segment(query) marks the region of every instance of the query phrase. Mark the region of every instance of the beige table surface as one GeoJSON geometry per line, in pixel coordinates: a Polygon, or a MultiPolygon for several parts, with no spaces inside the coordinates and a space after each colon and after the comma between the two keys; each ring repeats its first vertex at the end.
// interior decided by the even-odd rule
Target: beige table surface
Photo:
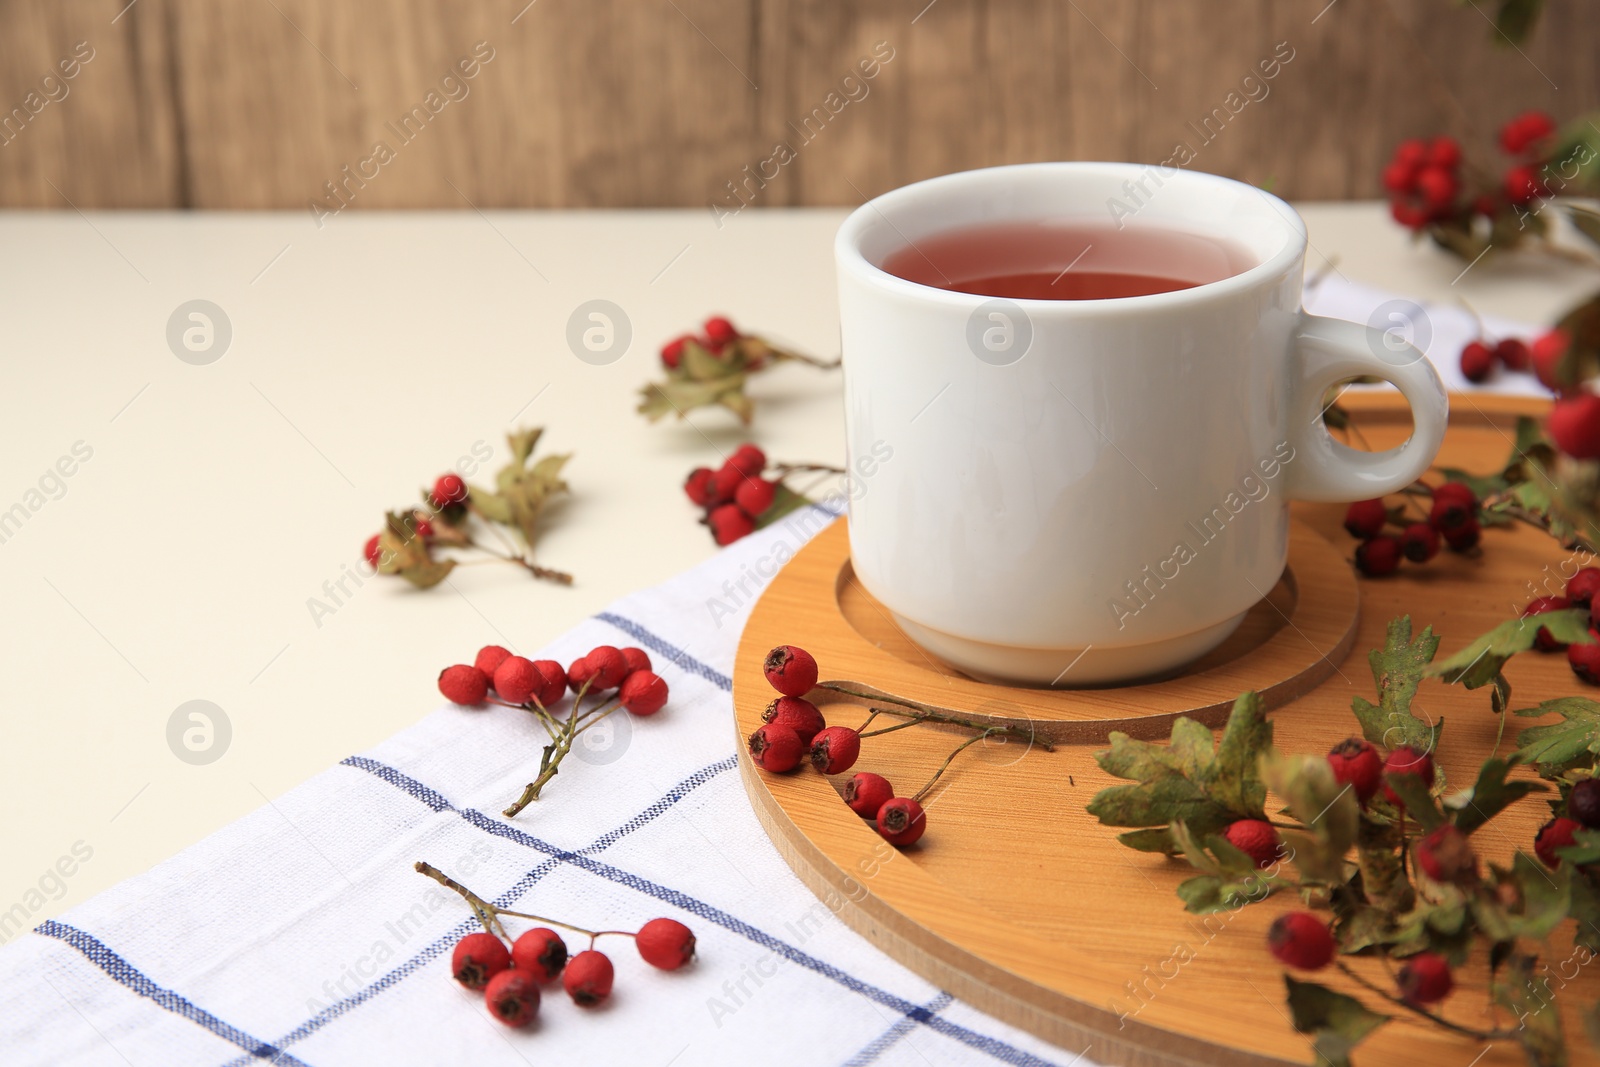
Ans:
{"type": "MultiPolygon", "coordinates": [[[[747,436],[720,411],[654,427],[632,412],[636,388],[656,373],[658,343],[715,312],[822,356],[837,350],[830,238],[844,211],[750,212],[715,225],[708,212],[343,214],[318,231],[308,215],[0,214],[0,513],[17,503],[80,441],[93,455],[0,546],[0,812],[0,917],[29,898],[47,871],[80,841],[93,855],[26,917],[30,926],[147,867],[440,706],[435,673],[491,641],[532,650],[621,595],[680,572],[715,550],[678,488],[686,471],[747,436]],[[468,567],[448,586],[418,594],[396,580],[370,580],[318,619],[307,604],[358,561],[384,507],[414,500],[417,487],[477,448],[504,460],[503,431],[517,423],[546,425],[548,447],[576,453],[569,470],[575,493],[541,544],[541,560],[577,574],[571,589],[533,582],[502,566],[468,567]],[[566,347],[566,322],[576,305],[600,297],[623,307],[634,330],[630,350],[608,367],[583,363],[566,347]],[[214,301],[232,324],[230,348],[209,366],[180,362],[166,344],[168,317],[190,299],[214,301]],[[182,702],[211,700],[232,724],[224,757],[201,767],[181,762],[167,746],[168,719],[182,702]]],[[[1592,271],[1544,262],[1484,264],[1459,279],[1462,264],[1407,240],[1379,204],[1304,205],[1317,264],[1331,255],[1346,278],[1432,300],[1462,295],[1481,311],[1541,322],[1600,282],[1592,271]]],[[[843,451],[838,376],[786,366],[760,380],[755,438],[777,459],[840,462],[843,451]]]]}

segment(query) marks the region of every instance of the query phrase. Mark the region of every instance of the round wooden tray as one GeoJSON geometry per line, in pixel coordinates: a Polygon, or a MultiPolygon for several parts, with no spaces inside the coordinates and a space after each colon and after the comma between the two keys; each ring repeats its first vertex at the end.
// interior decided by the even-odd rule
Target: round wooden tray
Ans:
{"type": "MultiPolygon", "coordinates": [[[[767,833],[803,881],[858,932],[941,988],[1090,1060],[1131,1065],[1311,1063],[1309,1041],[1288,1025],[1281,970],[1264,949],[1265,928],[1296,901],[1281,895],[1239,911],[1203,917],[1186,914],[1173,889],[1191,873],[1188,865],[1128,850],[1084,810],[1094,792],[1116,782],[1091,757],[1109,729],[1164,737],[1177,713],[1215,723],[1241,689],[1260,685],[1281,707],[1273,716],[1280,750],[1318,753],[1357,730],[1349,701],[1376,691],[1363,651],[1382,645],[1388,619],[1407,612],[1442,635],[1440,659],[1515,613],[1563,556],[1552,540],[1526,527],[1486,530],[1482,555],[1446,554],[1385,580],[1360,580],[1357,619],[1342,506],[1297,504],[1289,570],[1241,635],[1181,677],[1146,685],[1060,693],[977,683],[920,653],[849,575],[842,524],[816,539],[772,581],[745,630],[733,675],[736,728],[747,736],[773,695],[760,670],[765,651],[780,643],[800,644],[816,654],[824,680],[845,681],[1002,720],[1034,723],[1039,736],[1062,740],[1053,752],[1020,743],[974,745],[951,766],[929,804],[929,832],[917,846],[897,852],[841,803],[836,782],[811,772],[775,777],[740,759],[743,781],[767,833]]],[[[1508,1067],[1526,1062],[1514,1044],[1485,1046],[1400,1013],[1359,1047],[1356,1062],[1508,1067]]],[[[1495,745],[1498,723],[1484,694],[1428,682],[1414,705],[1447,722],[1436,758],[1451,781],[1465,784],[1495,745]]],[[[1462,396],[1453,398],[1450,431],[1438,463],[1475,470],[1498,469],[1511,449],[1515,416],[1543,410],[1535,400],[1462,396]]],[[[952,733],[919,727],[867,741],[858,768],[881,772],[909,793],[928,778],[954,745],[952,733]]],[[[1600,999],[1600,968],[1552,981],[1574,1063],[1600,1063],[1582,1032],[1578,1013],[1600,999]]],[[[1575,691],[1564,656],[1524,656],[1510,666],[1516,708],[1575,691]]],[[[1546,808],[1529,799],[1496,820],[1477,839],[1486,860],[1507,863],[1514,848],[1528,849],[1546,808]]],[[[1409,416],[1395,395],[1345,397],[1372,448],[1389,448],[1409,434],[1409,416]]],[[[1486,966],[1480,957],[1464,968],[1443,1014],[1467,1026],[1489,1028],[1486,966]]],[[[1338,974],[1322,971],[1318,979],[1384,1008],[1338,974]]],[[[1557,934],[1546,957],[1553,969],[1569,957],[1570,941],[1557,934]]],[[[1380,985],[1388,981],[1374,961],[1356,961],[1380,985]]],[[[829,707],[834,722],[855,722],[853,710],[829,707]]]]}

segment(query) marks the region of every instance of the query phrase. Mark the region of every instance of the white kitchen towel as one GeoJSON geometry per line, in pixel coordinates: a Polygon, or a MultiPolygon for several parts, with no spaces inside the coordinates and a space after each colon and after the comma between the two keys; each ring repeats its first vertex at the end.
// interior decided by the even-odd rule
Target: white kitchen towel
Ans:
{"type": "MultiPolygon", "coordinates": [[[[612,716],[613,731],[587,734],[545,796],[513,821],[498,814],[528,779],[545,737],[531,718],[503,709],[444,708],[370,751],[346,760],[150,871],[116,886],[0,949],[0,1063],[7,1065],[180,1065],[555,1064],[931,1065],[982,1063],[1092,1067],[1094,1049],[1058,1049],[962,1004],[877,951],[801,885],[761,830],[736,775],[728,680],[740,631],[766,578],[829,518],[818,509],[799,512],[660,586],[626,598],[539,652],[567,663],[598,643],[643,646],[672,688],[668,707],[650,719],[612,716]],[[496,903],[599,928],[629,928],[662,914],[686,921],[699,937],[699,962],[680,973],[655,972],[622,940],[611,941],[617,988],[606,1006],[584,1012],[551,986],[538,1022],[526,1031],[507,1031],[449,977],[450,949],[475,923],[462,901],[411,869],[417,859],[433,862],[496,903]]],[[[1311,297],[1314,310],[1364,321],[1394,296],[1329,278],[1311,297]]],[[[1432,356],[1452,383],[1452,353],[1468,336],[1444,309],[1432,309],[1432,356]]],[[[1532,328],[1503,322],[1491,328],[1529,334],[1532,328]]]]}

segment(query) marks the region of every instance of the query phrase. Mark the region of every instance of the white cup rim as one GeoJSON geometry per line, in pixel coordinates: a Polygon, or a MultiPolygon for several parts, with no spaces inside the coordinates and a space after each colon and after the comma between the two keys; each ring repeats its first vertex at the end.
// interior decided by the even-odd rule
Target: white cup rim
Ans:
{"type": "Polygon", "coordinates": [[[1308,244],[1304,221],[1286,202],[1260,188],[1206,172],[1133,163],[1076,161],[1015,164],[957,172],[912,183],[875,197],[854,210],[837,230],[834,247],[837,266],[860,281],[899,296],[970,309],[999,298],[1035,314],[1090,315],[1112,310],[1162,310],[1201,303],[1243,292],[1283,275],[1301,259],[1308,244]],[[860,248],[863,236],[883,219],[893,228],[890,211],[933,196],[951,196],[984,181],[1023,175],[1094,175],[1120,181],[1140,177],[1152,170],[1160,171],[1165,182],[1179,182],[1202,191],[1249,190],[1262,198],[1262,218],[1272,216],[1288,235],[1282,247],[1250,268],[1229,277],[1183,289],[1139,296],[1078,300],[1055,300],[1030,298],[1000,298],[945,289],[903,279],[870,262],[860,248]]]}

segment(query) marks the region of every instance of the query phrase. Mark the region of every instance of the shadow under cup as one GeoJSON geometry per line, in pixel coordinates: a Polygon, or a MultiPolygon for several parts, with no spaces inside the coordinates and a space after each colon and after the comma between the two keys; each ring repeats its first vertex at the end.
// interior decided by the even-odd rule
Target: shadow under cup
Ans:
{"type": "MultiPolygon", "coordinates": [[[[1104,685],[1172,672],[1220,644],[1278,580],[1286,564],[1290,496],[1309,447],[1322,454],[1326,429],[1296,425],[1309,385],[1297,351],[1306,231],[1291,207],[1256,188],[1210,175],[1131,164],[1055,163],[1002,167],[935,178],[881,196],[850,214],[836,237],[848,447],[852,471],[859,457],[875,457],[874,471],[852,496],[849,516],[852,565],[860,581],[917,643],[973,677],[1032,685],[1104,685]],[[1189,288],[1112,299],[1012,299],[909,280],[882,268],[898,255],[907,256],[961,228],[1051,226],[1159,241],[1171,233],[1225,250],[1232,267],[1189,288]]],[[[1141,253],[1125,260],[1174,268],[1173,259],[1141,253]]]]}

